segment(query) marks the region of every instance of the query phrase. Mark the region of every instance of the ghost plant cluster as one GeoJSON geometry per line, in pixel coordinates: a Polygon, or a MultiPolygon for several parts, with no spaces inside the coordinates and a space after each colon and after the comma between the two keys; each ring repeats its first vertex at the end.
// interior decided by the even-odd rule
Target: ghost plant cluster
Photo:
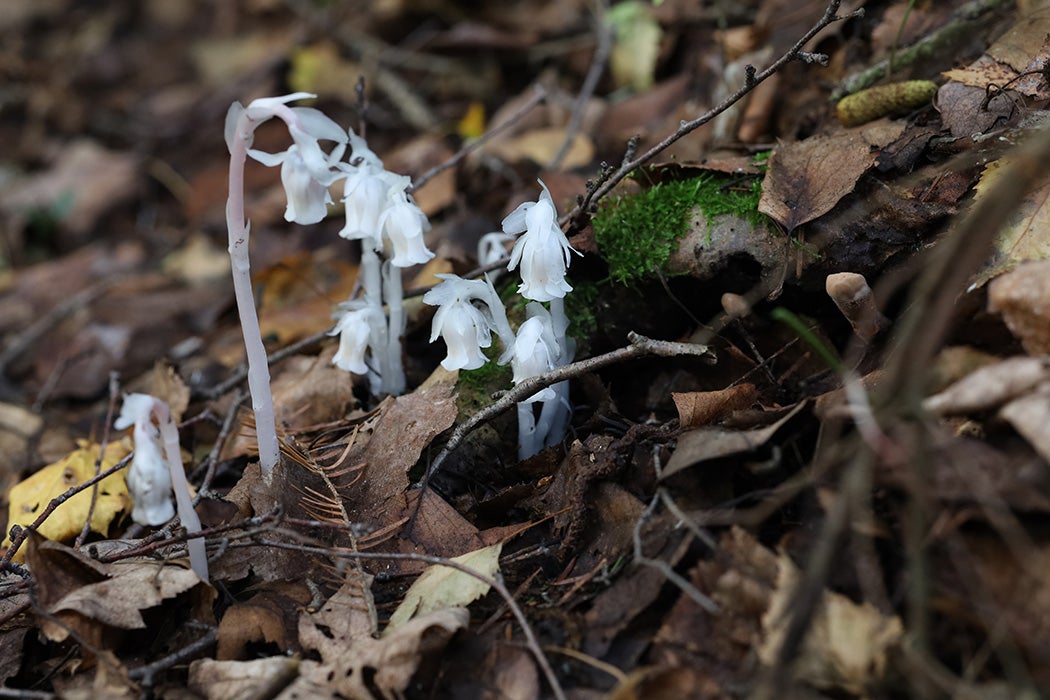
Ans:
{"type": "MultiPolygon", "coordinates": [[[[323,221],[332,200],[329,189],[341,180],[346,223],[339,233],[343,238],[362,241],[361,275],[363,295],[342,305],[333,333],[341,337],[333,362],[342,369],[367,376],[373,393],[401,394],[406,389],[401,354],[401,336],[405,328],[401,268],[426,262],[435,256],[422,240],[430,225],[408,194],[410,178],[385,170],[379,158],[352,129],[345,130],[317,109],[287,106],[290,102],[315,96],[306,92],[255,100],[246,107],[234,102],[227,115],[225,134],[231,157],[227,222],[235,292],[245,343],[262,474],[268,479],[279,458],[268,367],[252,293],[248,254],[249,228],[245,218],[243,185],[245,164],[248,156],[268,166],[279,166],[287,199],[286,220],[309,225],[323,221]],[[251,149],[255,128],[274,117],[286,123],[293,142],[287,150],[273,154],[251,149]]],[[[571,249],[556,222],[556,209],[545,186],[538,201],[522,204],[503,221],[504,233],[489,241],[489,253],[502,252],[501,241],[517,237],[508,269],[520,268],[523,281],[518,291],[528,300],[527,319],[514,334],[490,280],[466,280],[450,275],[423,300],[440,307],[435,315],[433,340],[440,335],[448,344],[448,355],[442,363],[448,369],[474,369],[486,361],[480,349],[489,346],[494,331],[505,349],[498,361],[513,364],[515,383],[570,361],[574,348],[567,336],[563,297],[571,288],[564,279],[571,249]]],[[[563,437],[569,409],[566,382],[537,393],[519,407],[520,453],[526,457],[563,437]],[[532,406],[538,401],[543,405],[537,418],[532,406]]]]}
{"type": "MultiPolygon", "coordinates": [[[[490,280],[466,280],[454,275],[441,275],[443,282],[425,295],[423,301],[438,307],[433,323],[431,342],[442,336],[449,352],[441,364],[448,370],[479,368],[487,361],[481,349],[491,346],[491,333],[495,332],[504,348],[497,362],[512,365],[514,384],[571,362],[575,344],[566,334],[568,323],[564,307],[564,295],[573,289],[565,280],[572,250],[557,222],[557,212],[549,192],[542,182],[539,201],[523,203],[503,220],[503,236],[497,234],[482,241],[482,262],[487,257],[484,251],[502,238],[516,239],[507,269],[520,268],[521,281],[517,292],[530,301],[526,308],[526,319],[514,334],[511,330],[503,306],[490,280]]],[[[560,382],[535,394],[518,405],[519,439],[519,457],[524,459],[563,439],[569,418],[568,382],[560,382]],[[538,418],[534,409],[536,402],[541,406],[538,418]]]]}
{"type": "Polygon", "coordinates": [[[342,179],[346,221],[339,235],[362,242],[363,297],[347,303],[335,330],[341,336],[339,350],[333,361],[343,369],[368,376],[373,393],[401,394],[406,387],[399,342],[404,326],[400,268],[426,262],[435,255],[426,248],[422,238],[429,225],[424,215],[407,194],[410,178],[386,171],[378,158],[352,130],[345,130],[317,109],[287,106],[290,101],[316,97],[308,93],[295,93],[286,96],[253,100],[247,107],[234,103],[227,114],[225,136],[231,156],[227,224],[236,298],[249,365],[249,387],[252,398],[262,473],[267,479],[280,458],[267,362],[252,293],[248,253],[249,228],[245,218],[243,180],[246,160],[249,156],[267,166],[281,166],[281,178],[287,196],[286,221],[311,225],[322,221],[332,200],[328,189],[342,179]],[[262,123],[276,117],[286,124],[294,143],[284,152],[273,154],[251,149],[254,131],[262,123]],[[349,161],[341,159],[350,146],[349,161]]]}

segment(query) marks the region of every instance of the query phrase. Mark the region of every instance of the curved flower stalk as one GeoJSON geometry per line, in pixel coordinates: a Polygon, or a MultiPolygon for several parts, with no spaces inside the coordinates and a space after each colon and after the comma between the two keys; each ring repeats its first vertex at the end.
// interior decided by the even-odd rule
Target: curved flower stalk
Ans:
{"type": "MultiPolygon", "coordinates": [[[[133,500],[132,518],[136,523],[152,526],[164,524],[174,516],[176,512],[170,501],[173,487],[181,524],[191,536],[201,530],[201,523],[192,505],[180,451],[178,432],[166,403],[147,394],[133,393],[126,396],[120,413],[114,424],[115,429],[121,430],[134,426],[135,451],[126,479],[129,493],[133,500]],[[161,441],[165,457],[161,457],[161,441]]],[[[198,537],[187,540],[191,566],[202,580],[208,581],[208,566],[204,540],[198,537]]]]}
{"type": "Polygon", "coordinates": [[[328,200],[327,187],[340,176],[334,166],[344,152],[348,137],[342,129],[319,111],[308,108],[290,108],[287,103],[316,96],[309,93],[294,93],[285,96],[253,100],[247,107],[235,102],[226,114],[225,137],[231,156],[229,176],[229,196],[226,215],[235,295],[244,338],[249,369],[248,381],[254,410],[261,469],[264,479],[268,482],[280,458],[265,347],[262,340],[251,285],[249,255],[249,227],[245,217],[244,198],[244,169],[248,155],[270,165],[282,164],[282,178],[288,197],[285,219],[305,224],[314,223],[324,216],[328,200]],[[294,145],[279,155],[250,150],[255,129],[262,123],[275,117],[287,123],[294,145]],[[319,141],[331,141],[335,144],[328,153],[321,148],[319,141]]]}

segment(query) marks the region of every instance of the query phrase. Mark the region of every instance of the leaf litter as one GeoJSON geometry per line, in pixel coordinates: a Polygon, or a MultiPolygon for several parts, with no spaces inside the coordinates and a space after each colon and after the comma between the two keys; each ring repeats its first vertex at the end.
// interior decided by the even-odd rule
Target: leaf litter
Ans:
{"type": "MultiPolygon", "coordinates": [[[[961,696],[1037,693],[1048,688],[1045,513],[1049,510],[1045,166],[1032,166],[1047,106],[1045,3],[945,4],[833,3],[841,15],[713,128],[683,127],[745,83],[747,61],[761,71],[819,21],[827,3],[803,3],[783,22],[784,2],[757,0],[731,10],[677,3],[617,3],[606,16],[580,3],[519,3],[457,11],[386,3],[349,16],[344,8],[253,2],[230,8],[13,3],[1,59],[14,107],[0,115],[3,236],[0,317],[6,512],[0,677],[13,692],[220,697],[784,697],[910,697],[933,681],[961,696]],[[284,462],[268,484],[255,464],[252,414],[234,391],[241,354],[220,231],[226,179],[220,117],[231,101],[278,93],[284,84],[317,92],[323,108],[363,132],[386,162],[417,179],[438,259],[405,277],[418,289],[434,283],[433,272],[470,273],[478,239],[528,196],[537,177],[547,182],[582,258],[572,269],[577,360],[572,430],[564,443],[519,461],[513,418],[491,419],[439,460],[449,435],[510,387],[499,374],[435,371],[441,350],[428,344],[431,310],[410,299],[405,333],[408,394],[376,402],[360,380],[332,367],[331,310],[355,290],[359,261],[335,231],[287,226],[277,172],[248,168],[257,294],[268,344],[284,462]],[[108,428],[120,391],[149,391],[172,404],[205,529],[214,589],[186,567],[181,529],[133,527],[121,472],[69,496],[69,489],[118,464],[129,450],[108,428]],[[762,194],[757,210],[779,225],[759,230],[747,216],[714,224],[698,216],[671,269],[641,269],[628,285],[610,278],[608,243],[595,245],[590,220],[637,193],[696,177],[695,169],[723,172],[716,187],[762,194]],[[917,42],[954,33],[968,39],[879,77],[883,84],[934,80],[938,97],[848,130],[836,120],[831,88],[917,42]],[[992,207],[997,181],[1018,182],[991,248],[973,251],[968,287],[940,306],[925,303],[951,291],[927,284],[956,233],[992,207]],[[628,332],[709,345],[717,365],[682,355],[591,366],[586,361],[628,346],[628,332]],[[862,274],[876,303],[874,325],[842,313],[824,291],[828,274],[862,274]],[[952,328],[912,386],[894,383],[913,328],[936,329],[945,318],[952,328]],[[729,317],[719,301],[728,292],[740,299],[729,317]]],[[[277,130],[260,129],[257,147],[275,152],[287,147],[277,130]]]]}

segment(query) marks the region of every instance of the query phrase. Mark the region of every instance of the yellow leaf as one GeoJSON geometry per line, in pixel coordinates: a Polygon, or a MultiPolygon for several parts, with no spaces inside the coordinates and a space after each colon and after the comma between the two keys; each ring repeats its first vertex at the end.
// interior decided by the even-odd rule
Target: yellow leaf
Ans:
{"type": "MultiPolygon", "coordinates": [[[[57,462],[45,467],[12,488],[8,496],[9,501],[8,532],[13,525],[27,526],[32,524],[53,499],[73,487],[95,477],[95,462],[99,455],[99,445],[80,440],[79,448],[57,462]]],[[[89,514],[93,490],[89,488],[78,493],[56,508],[37,530],[40,534],[49,539],[59,541],[75,537],[80,533],[89,514]]],[[[117,472],[98,483],[98,497],[91,518],[91,530],[104,535],[117,514],[128,507],[130,503],[123,474],[117,472]]],[[[101,466],[102,471],[111,468],[129,453],[129,447],[123,442],[108,443],[101,466]]],[[[24,550],[19,550],[14,559],[21,561],[24,550]]],[[[10,544],[9,535],[3,542],[4,547],[10,544]]]]}
{"type": "Polygon", "coordinates": [[[457,125],[457,132],[464,140],[469,140],[478,138],[484,134],[486,119],[484,104],[478,101],[473,101],[468,107],[466,112],[457,125]]]}
{"type": "MultiPolygon", "coordinates": [[[[425,570],[407,591],[404,600],[391,617],[384,635],[413,618],[443,609],[463,607],[488,593],[489,586],[476,578],[456,569],[439,565],[434,565],[425,570]]],[[[465,554],[451,560],[491,578],[498,571],[502,542],[465,554]]]]}
{"type": "Polygon", "coordinates": [[[662,36],[662,29],[651,13],[646,4],[637,0],[628,0],[613,6],[606,14],[615,34],[615,42],[610,58],[610,69],[615,82],[619,87],[629,87],[636,91],[643,91],[653,84],[662,36]]]}

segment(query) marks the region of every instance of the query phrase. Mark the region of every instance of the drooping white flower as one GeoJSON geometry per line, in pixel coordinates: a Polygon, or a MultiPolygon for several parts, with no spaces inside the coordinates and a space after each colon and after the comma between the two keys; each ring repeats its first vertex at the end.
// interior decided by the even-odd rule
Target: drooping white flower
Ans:
{"type": "MultiPolygon", "coordinates": [[[[543,374],[552,369],[555,365],[559,352],[552,326],[550,313],[539,304],[534,302],[528,305],[527,310],[529,317],[519,328],[515,339],[511,361],[513,372],[513,381],[515,385],[529,378],[543,374]]],[[[522,403],[530,403],[538,401],[548,401],[555,398],[555,392],[550,386],[527,398],[522,403]]]]}
{"type": "Polygon", "coordinates": [[[384,169],[381,161],[367,146],[364,140],[351,131],[348,136],[352,150],[349,163],[340,163],[339,167],[346,173],[343,198],[346,222],[338,234],[346,239],[379,238],[381,234],[380,225],[380,217],[387,205],[387,193],[391,185],[389,174],[384,169]]]}
{"type": "Polygon", "coordinates": [[[508,270],[512,270],[520,264],[522,281],[518,291],[525,298],[536,301],[549,301],[554,298],[561,298],[573,289],[565,280],[565,275],[570,262],[570,252],[574,252],[557,222],[557,212],[551,196],[543,182],[539,181],[542,191],[538,201],[522,203],[502,221],[503,231],[508,234],[522,233],[512,249],[508,270]]]}
{"type": "Polygon", "coordinates": [[[490,347],[493,322],[488,306],[491,286],[483,280],[467,280],[454,275],[438,275],[444,281],[423,296],[423,302],[438,307],[433,320],[430,342],[434,342],[439,336],[444,339],[447,347],[447,356],[440,362],[444,368],[450,371],[460,369],[477,369],[486,363],[487,359],[480,349],[490,347]],[[475,305],[475,301],[485,304],[486,312],[475,305]]]}
{"type": "Polygon", "coordinates": [[[151,395],[134,393],[126,396],[120,413],[114,424],[116,429],[121,430],[134,426],[133,436],[135,449],[131,464],[125,476],[129,494],[133,501],[132,520],[138,524],[156,526],[164,524],[175,516],[169,467],[165,461],[160,434],[153,422],[152,414],[154,399],[151,395]]]}
{"type": "Polygon", "coordinates": [[[326,205],[332,203],[327,187],[343,175],[336,167],[345,150],[348,139],[347,133],[335,122],[318,110],[310,108],[288,108],[284,103],[313,96],[308,93],[296,93],[280,97],[259,99],[238,110],[239,105],[234,104],[227,116],[227,138],[228,146],[235,137],[236,121],[242,112],[254,121],[264,121],[275,116],[285,119],[294,143],[286,151],[272,154],[252,149],[247,154],[267,166],[281,165],[281,177],[288,200],[285,216],[286,220],[302,224],[312,224],[321,221],[327,213],[326,205]],[[322,140],[336,143],[328,153],[319,145],[322,140]]]}
{"type": "Polygon", "coordinates": [[[331,362],[340,368],[363,376],[370,372],[365,356],[370,347],[376,343],[376,325],[383,322],[382,318],[376,318],[377,314],[376,310],[370,306],[351,304],[347,310],[341,315],[330,335],[340,335],[339,347],[331,362]]]}
{"type": "Polygon", "coordinates": [[[425,214],[408,196],[406,190],[412,180],[406,176],[393,175],[389,178],[390,186],[387,193],[387,204],[380,218],[383,237],[389,244],[393,254],[389,261],[395,266],[402,267],[425,263],[434,257],[434,253],[427,248],[422,235],[431,228],[425,214]]]}

